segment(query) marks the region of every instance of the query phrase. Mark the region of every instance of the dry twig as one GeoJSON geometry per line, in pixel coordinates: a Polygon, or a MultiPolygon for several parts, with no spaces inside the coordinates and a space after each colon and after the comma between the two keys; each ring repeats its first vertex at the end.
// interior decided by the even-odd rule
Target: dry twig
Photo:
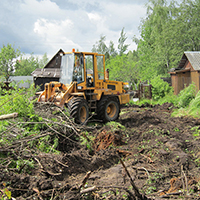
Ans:
{"type": "Polygon", "coordinates": [[[118,157],[120,161],[120,162],[124,168],[124,169],[130,180],[130,182],[135,192],[135,194],[140,200],[144,200],[148,199],[144,194],[144,196],[140,194],[140,193],[133,180],[129,172],[124,163],[119,156],[118,154],[118,157]]]}

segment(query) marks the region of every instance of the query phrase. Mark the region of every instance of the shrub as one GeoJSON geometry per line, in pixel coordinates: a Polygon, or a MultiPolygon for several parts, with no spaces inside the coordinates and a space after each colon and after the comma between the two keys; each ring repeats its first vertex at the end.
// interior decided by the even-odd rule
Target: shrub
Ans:
{"type": "Polygon", "coordinates": [[[152,97],[154,100],[158,100],[164,97],[169,93],[172,91],[172,87],[170,87],[168,83],[164,81],[159,77],[159,76],[151,80],[152,90],[152,97]]]}
{"type": "Polygon", "coordinates": [[[177,105],[178,98],[176,94],[175,96],[173,93],[173,91],[170,91],[169,93],[165,95],[165,97],[158,100],[157,103],[161,105],[165,103],[172,103],[173,105],[177,105]]]}
{"type": "Polygon", "coordinates": [[[195,98],[196,92],[196,87],[194,83],[190,84],[187,88],[186,86],[183,90],[181,90],[178,96],[178,100],[177,105],[179,108],[182,107],[183,107],[183,108],[188,106],[190,104],[191,100],[195,98]]]}
{"type": "Polygon", "coordinates": [[[189,115],[191,115],[195,117],[199,117],[200,111],[200,91],[199,91],[194,99],[192,99],[189,105],[188,110],[189,115]]]}

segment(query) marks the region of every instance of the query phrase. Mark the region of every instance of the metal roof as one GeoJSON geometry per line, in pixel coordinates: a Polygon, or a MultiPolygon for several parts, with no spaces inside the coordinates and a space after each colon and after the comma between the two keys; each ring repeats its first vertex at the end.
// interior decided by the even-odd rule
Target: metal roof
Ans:
{"type": "Polygon", "coordinates": [[[48,77],[52,77],[59,78],[60,76],[61,69],[59,68],[44,68],[40,69],[42,68],[38,68],[30,74],[35,77],[46,77],[46,78],[48,77]]]}
{"type": "Polygon", "coordinates": [[[178,68],[179,70],[183,68],[184,67],[187,60],[189,61],[194,69],[195,70],[200,70],[200,51],[187,51],[186,53],[185,51],[180,62],[178,66],[178,68]]]}

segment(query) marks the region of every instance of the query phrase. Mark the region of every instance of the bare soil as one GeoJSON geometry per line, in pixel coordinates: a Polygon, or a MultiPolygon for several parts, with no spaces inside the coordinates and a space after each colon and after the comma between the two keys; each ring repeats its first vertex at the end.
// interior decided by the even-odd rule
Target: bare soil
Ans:
{"type": "MultiPolygon", "coordinates": [[[[187,117],[170,117],[173,110],[173,105],[169,104],[165,104],[161,106],[131,106],[122,108],[119,120],[113,123],[103,124],[99,123],[97,127],[91,130],[94,140],[91,146],[93,150],[89,150],[84,146],[79,143],[72,144],[69,140],[69,148],[67,148],[68,142],[59,141],[58,149],[62,152],[60,154],[44,153],[39,152],[34,158],[35,164],[35,168],[29,173],[22,172],[18,173],[9,169],[4,168],[0,169],[0,186],[6,183],[13,197],[18,200],[25,199],[69,199],[139,199],[133,187],[133,183],[142,195],[142,199],[200,199],[200,147],[199,143],[200,139],[199,131],[200,123],[200,119],[195,119],[187,117]],[[125,169],[119,159],[126,165],[125,169]],[[127,170],[131,177],[128,176],[127,170]]],[[[89,121],[87,128],[91,126],[89,121]]]]}

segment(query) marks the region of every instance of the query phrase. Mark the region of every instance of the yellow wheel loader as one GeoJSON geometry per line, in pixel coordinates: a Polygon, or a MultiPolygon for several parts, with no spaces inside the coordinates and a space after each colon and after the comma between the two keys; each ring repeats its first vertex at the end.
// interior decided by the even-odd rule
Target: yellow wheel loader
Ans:
{"type": "Polygon", "coordinates": [[[68,107],[70,114],[74,119],[76,123],[82,124],[86,123],[88,117],[92,114],[96,114],[98,119],[102,120],[104,122],[112,121],[116,120],[119,116],[120,110],[120,105],[128,103],[132,94],[126,92],[125,87],[128,83],[126,83],[119,81],[113,81],[109,80],[109,71],[105,69],[105,57],[103,54],[83,52],[76,52],[73,48],[72,52],[62,54],[60,82],[54,82],[46,83],[44,91],[40,95],[37,102],[54,102],[58,106],[62,108],[66,105],[68,107]]]}

